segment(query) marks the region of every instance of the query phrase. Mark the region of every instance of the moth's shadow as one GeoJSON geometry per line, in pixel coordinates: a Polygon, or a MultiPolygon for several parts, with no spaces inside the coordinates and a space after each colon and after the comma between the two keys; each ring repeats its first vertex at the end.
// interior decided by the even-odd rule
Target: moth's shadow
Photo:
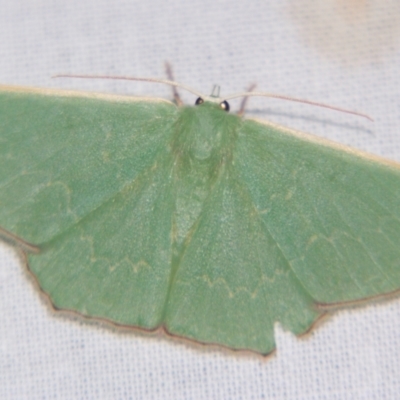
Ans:
{"type": "Polygon", "coordinates": [[[360,132],[364,134],[375,136],[375,134],[373,130],[365,127],[358,123],[338,122],[330,118],[321,118],[314,115],[298,114],[280,111],[270,108],[248,108],[246,111],[246,116],[251,117],[260,118],[268,120],[272,117],[283,117],[287,119],[288,122],[283,125],[290,127],[290,120],[295,121],[304,121],[312,123],[316,123],[322,125],[326,125],[343,129],[353,131],[360,132]]]}

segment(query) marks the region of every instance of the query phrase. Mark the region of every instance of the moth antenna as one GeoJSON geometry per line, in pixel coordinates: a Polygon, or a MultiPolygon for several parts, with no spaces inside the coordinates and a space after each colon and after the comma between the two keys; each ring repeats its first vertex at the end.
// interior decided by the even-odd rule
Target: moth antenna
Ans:
{"type": "MultiPolygon", "coordinates": [[[[167,77],[169,81],[175,81],[173,73],[171,64],[167,61],[165,63],[165,69],[167,77]]],[[[178,91],[176,86],[172,86],[173,96],[175,102],[178,106],[182,106],[183,105],[183,101],[181,99],[178,91]]]]}
{"type": "Polygon", "coordinates": [[[205,95],[188,86],[182,84],[171,80],[166,79],[154,78],[145,78],[122,76],[116,76],[98,75],[62,74],[58,74],[51,77],[54,78],[72,78],[95,79],[102,79],[117,80],[140,81],[159,83],[168,85],[176,88],[180,88],[189,92],[199,97],[203,98],[207,97],[205,95]]]}
{"type": "Polygon", "coordinates": [[[374,121],[369,115],[355,111],[350,110],[322,103],[312,101],[305,99],[301,99],[288,96],[262,92],[253,92],[247,91],[249,92],[238,93],[228,96],[223,99],[228,100],[235,98],[242,97],[246,99],[251,96],[256,96],[274,98],[286,100],[312,105],[329,109],[358,116],[363,117],[371,121],[374,121]]]}
{"type": "MultiPolygon", "coordinates": [[[[208,97],[190,87],[174,81],[172,80],[156,78],[145,78],[122,76],[92,75],[59,74],[52,77],[53,78],[73,78],[96,79],[122,80],[151,82],[165,84],[177,88],[181,88],[201,98],[206,98],[208,97]]],[[[312,105],[333,110],[358,116],[363,117],[371,121],[374,121],[369,115],[362,113],[322,103],[312,101],[305,99],[301,99],[288,96],[262,92],[249,92],[238,93],[225,97],[224,100],[229,100],[234,98],[243,97],[247,98],[253,96],[267,97],[280,99],[312,105]]],[[[247,99],[246,100],[245,104],[246,106],[247,99]]],[[[174,97],[175,99],[175,92],[174,97]]]]}
{"type": "MultiPolygon", "coordinates": [[[[239,110],[237,113],[237,115],[241,116],[244,114],[245,110],[246,107],[248,102],[249,96],[244,96],[241,103],[239,110]]],[[[248,92],[253,92],[257,85],[254,83],[250,85],[247,91],[248,92]]]]}

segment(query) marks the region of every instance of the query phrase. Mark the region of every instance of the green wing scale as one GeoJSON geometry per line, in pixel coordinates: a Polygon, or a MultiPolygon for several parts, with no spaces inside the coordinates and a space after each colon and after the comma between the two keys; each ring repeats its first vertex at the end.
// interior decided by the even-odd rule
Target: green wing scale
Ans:
{"type": "Polygon", "coordinates": [[[27,253],[29,268],[56,308],[74,311],[86,317],[105,319],[117,324],[151,330],[162,327],[171,334],[199,342],[217,344],[235,349],[245,349],[267,354],[274,350],[274,322],[297,334],[305,333],[327,308],[388,294],[400,289],[400,169],[398,165],[305,135],[227,113],[216,104],[207,102],[194,107],[178,107],[165,101],[2,87],[0,94],[0,234],[27,253]],[[29,243],[37,252],[30,252],[23,243],[29,243]]]}

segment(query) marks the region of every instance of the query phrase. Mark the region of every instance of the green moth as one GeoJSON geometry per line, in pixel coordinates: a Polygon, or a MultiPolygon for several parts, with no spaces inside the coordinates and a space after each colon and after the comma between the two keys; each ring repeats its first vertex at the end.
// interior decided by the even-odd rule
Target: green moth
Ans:
{"type": "Polygon", "coordinates": [[[331,142],[265,122],[249,119],[227,112],[228,102],[215,96],[199,98],[195,106],[179,106],[164,100],[21,88],[2,86],[0,93],[0,236],[21,250],[33,275],[56,309],[69,310],[84,316],[149,331],[161,328],[171,334],[199,342],[268,354],[275,349],[274,322],[299,335],[307,332],[319,318],[331,310],[370,299],[395,294],[400,288],[400,165],[331,142]]]}

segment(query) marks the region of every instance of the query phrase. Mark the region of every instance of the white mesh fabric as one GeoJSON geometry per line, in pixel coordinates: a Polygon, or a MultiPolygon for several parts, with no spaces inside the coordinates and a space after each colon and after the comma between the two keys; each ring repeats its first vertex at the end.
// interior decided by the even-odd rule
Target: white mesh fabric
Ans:
{"type": "MultiPolygon", "coordinates": [[[[50,80],[55,73],[117,74],[164,77],[163,62],[168,59],[173,65],[177,80],[208,94],[213,84],[218,83],[226,94],[243,90],[251,83],[257,83],[258,89],[311,99],[366,112],[375,119],[374,124],[359,118],[307,106],[263,99],[251,99],[248,109],[260,118],[268,119],[399,161],[400,153],[399,7],[396,1],[324,1],[322,5],[312,0],[234,2],[230,1],[138,0],[92,1],[19,0],[11,2],[2,0],[0,10],[0,83],[67,88],[171,97],[170,89],[153,84],[102,81],[50,80]]],[[[123,333],[54,315],[42,300],[20,262],[10,247],[0,245],[0,399],[241,399],[399,399],[400,390],[400,300],[338,313],[306,339],[299,340],[277,328],[278,353],[269,360],[211,349],[198,349],[165,338],[123,333]]],[[[185,101],[194,102],[193,95],[183,94],[185,101]]]]}

